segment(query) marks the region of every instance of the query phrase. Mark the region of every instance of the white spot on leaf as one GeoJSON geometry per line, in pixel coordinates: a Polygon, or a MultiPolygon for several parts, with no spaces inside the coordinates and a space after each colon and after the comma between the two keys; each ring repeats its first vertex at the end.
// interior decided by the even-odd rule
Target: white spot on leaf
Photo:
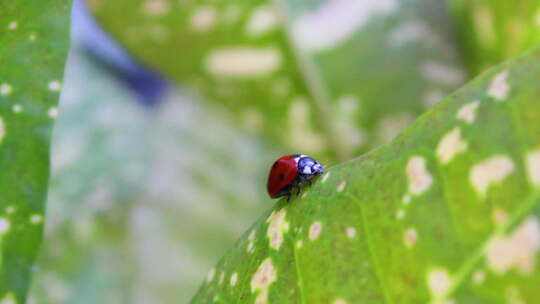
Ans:
{"type": "Polygon", "coordinates": [[[540,149],[534,151],[529,153],[526,158],[526,165],[528,176],[530,183],[536,187],[540,187],[540,149]]]}
{"type": "Polygon", "coordinates": [[[536,217],[529,217],[519,226],[514,230],[512,234],[506,237],[502,236],[496,236],[490,242],[487,249],[486,259],[489,267],[495,274],[502,275],[514,267],[520,273],[524,275],[529,275],[533,273],[536,265],[536,256],[540,248],[540,223],[536,217]]]}
{"type": "Polygon", "coordinates": [[[337,299],[333,301],[332,304],[347,304],[347,302],[345,300],[341,299],[337,299]]]}
{"type": "Polygon", "coordinates": [[[10,95],[12,91],[12,89],[11,85],[6,83],[2,83],[1,85],[0,83],[0,95],[5,96],[10,95]]]}
{"type": "Polygon", "coordinates": [[[495,76],[492,81],[488,89],[488,94],[496,100],[499,101],[504,101],[508,96],[510,89],[510,88],[507,81],[509,74],[508,70],[504,70],[495,76]]]}
{"type": "Polygon", "coordinates": [[[281,64],[281,53],[275,48],[234,47],[213,50],[206,58],[205,63],[206,72],[215,76],[226,77],[247,78],[264,76],[270,74],[279,68],[281,64]]]}
{"type": "Polygon", "coordinates": [[[235,286],[237,282],[238,278],[238,274],[236,272],[234,273],[233,273],[230,279],[230,284],[231,286],[235,286]]]}
{"type": "Polygon", "coordinates": [[[322,224],[320,221],[316,221],[310,226],[309,231],[309,239],[311,240],[315,240],[320,236],[322,229],[322,224]]]}
{"type": "Polygon", "coordinates": [[[446,269],[442,268],[434,268],[429,271],[427,276],[427,280],[428,286],[432,296],[432,298],[437,299],[444,299],[446,296],[451,284],[451,279],[446,269]]]}
{"type": "Polygon", "coordinates": [[[22,106],[19,104],[14,104],[12,107],[13,112],[16,113],[20,113],[22,110],[22,106]]]}
{"type": "Polygon", "coordinates": [[[414,195],[419,195],[426,191],[433,183],[433,179],[431,175],[426,168],[426,163],[424,158],[419,156],[415,156],[410,158],[407,164],[406,171],[408,177],[409,183],[409,191],[414,195]]]}
{"type": "Polygon", "coordinates": [[[266,258],[261,264],[253,276],[251,280],[251,289],[252,293],[258,291],[260,292],[257,298],[256,303],[266,303],[268,295],[268,290],[271,284],[277,280],[277,273],[272,262],[270,258],[266,258]]]}
{"type": "Polygon", "coordinates": [[[270,247],[278,251],[283,242],[284,238],[283,234],[289,230],[289,224],[286,220],[286,213],[285,209],[282,209],[277,212],[273,211],[267,220],[268,224],[269,223],[267,231],[267,236],[269,239],[270,247]]]}
{"type": "Polygon", "coordinates": [[[486,194],[488,189],[490,185],[495,183],[499,183],[505,179],[509,174],[513,172],[514,168],[514,164],[512,160],[505,156],[495,156],[484,161],[474,166],[473,167],[470,172],[470,181],[478,193],[482,196],[486,194]]]}
{"type": "Polygon", "coordinates": [[[214,8],[210,6],[203,6],[196,9],[190,19],[190,25],[193,30],[197,32],[204,32],[210,30],[214,25],[216,21],[216,12],[214,8]]]}
{"type": "Polygon", "coordinates": [[[337,187],[337,192],[342,192],[345,188],[347,183],[345,182],[347,181],[342,181],[337,187]]]}
{"type": "Polygon", "coordinates": [[[9,23],[8,28],[9,30],[13,30],[17,29],[18,25],[18,22],[17,21],[13,21],[9,23]]]}
{"type": "Polygon", "coordinates": [[[61,83],[59,82],[60,81],[54,80],[50,82],[49,81],[48,88],[49,90],[55,92],[60,90],[61,88],[61,83]]]}
{"type": "Polygon", "coordinates": [[[10,221],[7,219],[2,217],[1,219],[0,217],[0,235],[7,233],[11,225],[10,221]]]}
{"type": "Polygon", "coordinates": [[[29,219],[30,223],[35,225],[40,224],[43,222],[43,218],[42,215],[38,214],[33,214],[29,219]]]}
{"type": "Polygon", "coordinates": [[[479,108],[480,101],[476,100],[476,101],[471,102],[464,105],[459,109],[456,115],[456,118],[470,124],[474,122],[476,118],[476,113],[478,106],[479,108]]]}
{"type": "Polygon", "coordinates": [[[273,5],[266,4],[261,6],[254,9],[253,13],[247,23],[246,32],[247,36],[257,37],[262,35],[272,30],[278,26],[281,20],[278,13],[273,5]]]}
{"type": "Polygon", "coordinates": [[[298,240],[297,242],[296,240],[296,247],[298,248],[302,248],[303,246],[303,241],[302,240],[298,240]]]}
{"type": "Polygon", "coordinates": [[[396,213],[396,219],[400,220],[404,218],[406,214],[405,210],[401,209],[399,209],[396,213]]]}
{"type": "Polygon", "coordinates": [[[356,235],[356,229],[353,227],[349,227],[346,229],[346,233],[347,237],[351,239],[355,237],[356,235]]]}
{"type": "Polygon", "coordinates": [[[362,1],[334,0],[332,1],[325,1],[314,10],[298,17],[293,24],[292,30],[294,39],[303,49],[310,51],[321,51],[330,48],[335,47],[339,44],[345,42],[365,24],[369,22],[370,17],[377,15],[385,15],[391,13],[399,6],[396,0],[370,0],[362,1]]]}
{"type": "Polygon", "coordinates": [[[145,0],[143,4],[143,9],[148,15],[155,16],[160,16],[168,12],[169,8],[169,4],[168,0],[145,0]]]}
{"type": "Polygon", "coordinates": [[[448,164],[458,154],[467,150],[468,144],[466,141],[464,141],[461,135],[461,131],[459,127],[455,127],[442,138],[437,147],[437,154],[439,161],[443,164],[448,164]]]}
{"type": "Polygon", "coordinates": [[[418,236],[417,232],[415,228],[409,228],[405,231],[403,239],[406,247],[411,248],[414,246],[418,238],[418,236]]]}
{"type": "Polygon", "coordinates": [[[53,119],[54,119],[58,117],[59,112],[57,107],[51,107],[48,111],[48,116],[53,119]]]}

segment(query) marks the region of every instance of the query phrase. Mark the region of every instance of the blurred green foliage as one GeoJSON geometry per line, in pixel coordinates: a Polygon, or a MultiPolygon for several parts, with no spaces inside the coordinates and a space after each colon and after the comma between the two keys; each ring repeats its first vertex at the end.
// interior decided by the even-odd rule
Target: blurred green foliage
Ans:
{"type": "Polygon", "coordinates": [[[328,1],[316,6],[310,1],[210,1],[140,1],[91,1],[92,7],[102,25],[136,57],[167,75],[209,102],[231,113],[240,129],[290,150],[308,153],[325,161],[345,160],[392,138],[399,130],[465,80],[452,35],[452,28],[441,1],[414,0],[402,5],[395,1],[328,1]]]}
{"type": "Polygon", "coordinates": [[[43,2],[34,1],[32,5],[19,1],[3,1],[0,5],[0,182],[0,303],[23,303],[29,286],[31,268],[41,242],[43,219],[49,168],[49,147],[52,124],[58,111],[56,107],[62,80],[63,69],[68,47],[69,13],[69,1],[60,0],[43,2]]]}
{"type": "Polygon", "coordinates": [[[512,1],[496,0],[449,0],[452,13],[455,18],[454,22],[460,45],[460,49],[469,72],[475,75],[484,70],[516,55],[540,43],[540,2],[533,0],[512,1]]]}

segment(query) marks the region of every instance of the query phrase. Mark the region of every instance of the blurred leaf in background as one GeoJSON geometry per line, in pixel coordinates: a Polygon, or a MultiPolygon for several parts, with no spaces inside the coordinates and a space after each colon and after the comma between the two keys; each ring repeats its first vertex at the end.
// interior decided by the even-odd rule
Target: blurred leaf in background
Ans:
{"type": "Polygon", "coordinates": [[[469,72],[475,75],[484,70],[531,48],[540,43],[540,2],[533,0],[507,1],[500,0],[448,0],[450,7],[455,18],[456,32],[459,38],[461,51],[469,72]]]}
{"type": "Polygon", "coordinates": [[[205,282],[191,303],[341,303],[540,303],[538,258],[540,251],[540,106],[538,99],[540,88],[536,83],[540,75],[540,48],[500,66],[480,76],[422,116],[393,141],[360,157],[330,168],[301,198],[288,203],[283,199],[261,217],[256,223],[209,273],[205,282]]]}
{"type": "MultiPolygon", "coordinates": [[[[141,107],[139,93],[131,91],[112,69],[104,60],[98,59],[82,45],[75,44],[70,56],[61,104],[61,114],[57,121],[53,143],[53,173],[50,185],[46,238],[31,295],[34,303],[160,303],[187,302],[206,272],[255,217],[270,206],[260,202],[265,199],[264,187],[267,165],[276,154],[283,153],[248,135],[239,134],[228,123],[234,119],[221,111],[192,101],[182,92],[171,88],[165,100],[154,103],[154,107],[141,107]]],[[[74,37],[74,42],[83,43],[84,39],[74,37]]]]}
{"type": "Polygon", "coordinates": [[[392,0],[378,1],[243,1],[169,1],[163,0],[109,1],[94,0],[90,3],[101,24],[135,56],[186,87],[195,91],[208,102],[233,114],[242,129],[288,149],[320,156],[323,161],[343,160],[391,139],[399,130],[465,80],[444,2],[419,0],[402,2],[392,0]]]}
{"type": "Polygon", "coordinates": [[[0,6],[0,179],[0,303],[24,303],[30,282],[31,271],[37,251],[41,243],[43,218],[49,170],[49,148],[52,124],[58,112],[56,105],[62,84],[63,70],[68,48],[69,16],[69,0],[55,0],[44,2],[35,1],[30,5],[21,1],[1,1],[0,6]]]}

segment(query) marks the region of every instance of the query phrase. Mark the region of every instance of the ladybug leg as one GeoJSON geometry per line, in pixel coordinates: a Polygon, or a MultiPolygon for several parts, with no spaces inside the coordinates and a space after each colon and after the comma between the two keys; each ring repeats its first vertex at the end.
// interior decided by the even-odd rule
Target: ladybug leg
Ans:
{"type": "Polygon", "coordinates": [[[286,199],[287,203],[289,202],[291,197],[291,193],[290,192],[287,196],[287,201],[286,199]]]}
{"type": "Polygon", "coordinates": [[[299,186],[297,186],[297,194],[295,195],[299,196],[301,192],[301,187],[299,186]]]}
{"type": "Polygon", "coordinates": [[[310,187],[312,185],[312,181],[311,180],[307,180],[307,181],[310,187]]]}

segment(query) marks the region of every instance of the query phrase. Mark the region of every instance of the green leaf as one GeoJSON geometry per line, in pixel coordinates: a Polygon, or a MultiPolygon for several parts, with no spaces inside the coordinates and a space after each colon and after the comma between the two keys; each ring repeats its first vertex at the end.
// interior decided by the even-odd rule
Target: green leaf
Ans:
{"type": "Polygon", "coordinates": [[[43,217],[49,169],[49,147],[52,124],[58,112],[56,108],[68,46],[69,14],[69,1],[63,0],[33,1],[31,5],[21,1],[3,1],[0,5],[0,121],[0,248],[0,303],[24,303],[30,279],[30,271],[42,238],[43,217]]]}
{"type": "Polygon", "coordinates": [[[361,157],[333,167],[299,198],[289,203],[281,200],[256,223],[209,273],[207,279],[190,303],[379,303],[445,303],[450,300],[459,303],[498,303],[505,299],[511,302],[525,301],[532,303],[540,302],[538,256],[540,245],[540,108],[538,101],[540,89],[536,84],[540,75],[540,50],[536,50],[485,73],[426,113],[390,143],[361,157]]]}
{"type": "Polygon", "coordinates": [[[471,1],[457,0],[450,0],[449,3],[455,20],[456,32],[467,68],[473,76],[486,69],[533,47],[540,43],[540,29],[539,24],[540,2],[533,0],[511,1],[498,0],[486,1],[475,0],[471,1]]]}
{"type": "Polygon", "coordinates": [[[212,1],[125,0],[121,1],[91,1],[92,9],[104,27],[134,55],[220,108],[232,113],[234,122],[242,128],[286,149],[321,156],[327,160],[345,159],[387,141],[425,109],[433,105],[464,80],[443,1],[413,0],[406,3],[392,0],[359,2],[351,1],[260,0],[239,2],[234,0],[212,1]]]}

